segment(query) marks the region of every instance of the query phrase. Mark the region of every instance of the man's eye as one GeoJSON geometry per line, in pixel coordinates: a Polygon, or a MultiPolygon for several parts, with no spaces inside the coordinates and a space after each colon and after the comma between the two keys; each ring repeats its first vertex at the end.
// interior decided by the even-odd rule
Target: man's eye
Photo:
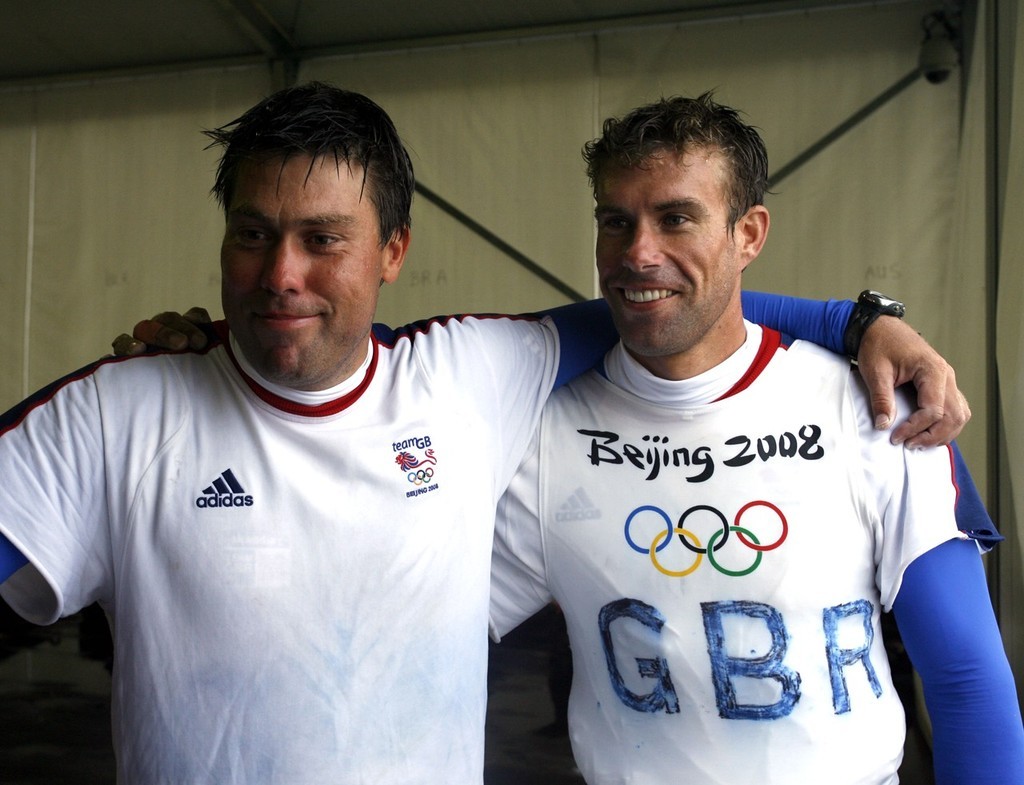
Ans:
{"type": "Polygon", "coordinates": [[[267,234],[260,229],[241,227],[236,232],[236,236],[239,241],[248,244],[253,244],[260,243],[266,240],[267,234]]]}
{"type": "Polygon", "coordinates": [[[321,247],[326,247],[336,242],[337,238],[332,235],[322,234],[312,235],[309,239],[309,243],[314,246],[321,247]]]}
{"type": "Polygon", "coordinates": [[[607,216],[599,220],[599,228],[603,230],[614,231],[621,231],[627,227],[628,223],[624,218],[615,216],[607,216]]]}
{"type": "Polygon", "coordinates": [[[664,217],[663,221],[666,225],[674,227],[684,225],[688,220],[686,216],[679,214],[669,214],[664,217]]]}

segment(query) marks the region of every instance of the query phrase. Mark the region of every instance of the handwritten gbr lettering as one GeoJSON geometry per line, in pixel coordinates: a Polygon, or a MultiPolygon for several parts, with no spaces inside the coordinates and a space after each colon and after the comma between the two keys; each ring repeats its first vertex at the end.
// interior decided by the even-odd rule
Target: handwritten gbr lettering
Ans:
{"type": "MultiPolygon", "coordinates": [[[[711,681],[719,716],[726,720],[774,721],[788,716],[797,709],[804,689],[801,674],[792,667],[790,649],[791,636],[781,610],[765,603],[739,600],[700,603],[710,665],[711,681]],[[757,650],[749,650],[749,641],[765,639],[757,650]],[[750,689],[760,682],[768,688],[750,689]]],[[[598,628],[612,689],[623,704],[634,711],[650,714],[680,714],[682,705],[695,712],[695,700],[680,701],[668,656],[674,652],[680,670],[691,679],[700,671],[670,644],[660,642],[667,619],[658,608],[634,598],[622,598],[604,605],[598,613],[598,628]],[[648,692],[637,692],[626,685],[638,682],[648,685],[648,692]],[[647,635],[637,635],[637,626],[644,628],[647,635]],[[616,643],[622,641],[623,652],[616,651],[616,643]],[[639,649],[633,644],[646,641],[639,649]]],[[[877,700],[885,692],[872,659],[874,642],[873,605],[868,599],[858,599],[821,610],[822,626],[818,630],[800,625],[801,634],[820,636],[819,643],[827,660],[833,710],[837,716],[852,712],[851,684],[863,700],[870,700],[867,691],[855,682],[862,679],[877,700]]],[[[688,695],[698,694],[702,688],[699,682],[678,682],[688,695]]],[[[815,670],[815,663],[802,660],[801,667],[815,670]]]]}

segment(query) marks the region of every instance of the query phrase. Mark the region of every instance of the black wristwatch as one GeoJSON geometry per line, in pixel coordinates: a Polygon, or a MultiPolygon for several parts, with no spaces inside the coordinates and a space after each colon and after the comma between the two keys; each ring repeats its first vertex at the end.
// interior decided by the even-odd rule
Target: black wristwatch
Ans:
{"type": "Polygon", "coordinates": [[[856,360],[865,331],[879,316],[887,315],[901,319],[905,316],[906,310],[905,304],[873,290],[865,290],[859,296],[844,333],[844,350],[849,359],[856,360]]]}

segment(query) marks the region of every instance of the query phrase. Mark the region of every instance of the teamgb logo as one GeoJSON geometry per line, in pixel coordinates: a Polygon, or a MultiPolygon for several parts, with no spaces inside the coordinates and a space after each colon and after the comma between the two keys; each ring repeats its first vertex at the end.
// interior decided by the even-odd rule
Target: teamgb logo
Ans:
{"type": "Polygon", "coordinates": [[[413,487],[406,491],[406,496],[411,498],[435,491],[440,487],[435,474],[437,462],[430,435],[419,435],[393,442],[392,447],[395,454],[395,463],[400,471],[404,473],[407,481],[413,487]],[[411,450],[422,451],[422,456],[418,456],[411,450]]]}
{"type": "Polygon", "coordinates": [[[251,507],[254,503],[253,497],[247,494],[229,467],[223,472],[206,488],[202,490],[202,495],[196,498],[195,503],[198,508],[251,507]]]}
{"type": "Polygon", "coordinates": [[[406,472],[407,481],[415,485],[422,485],[432,481],[434,474],[434,467],[437,462],[432,449],[426,449],[424,459],[417,458],[408,451],[398,452],[395,461],[401,470],[406,472]]]}

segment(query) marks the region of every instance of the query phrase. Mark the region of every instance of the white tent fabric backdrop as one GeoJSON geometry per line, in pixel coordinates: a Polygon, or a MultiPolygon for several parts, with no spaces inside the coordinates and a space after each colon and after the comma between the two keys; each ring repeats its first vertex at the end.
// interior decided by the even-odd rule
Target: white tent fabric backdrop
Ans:
{"type": "MultiPolygon", "coordinates": [[[[419,181],[571,287],[594,296],[592,203],[579,154],[581,144],[599,133],[601,120],[659,96],[715,90],[718,100],[737,107],[763,132],[776,171],[908,75],[916,67],[923,17],[936,3],[912,2],[893,6],[833,10],[315,60],[302,63],[300,79],[324,79],[368,94],[390,111],[413,154],[419,181]]],[[[1024,511],[1024,489],[1008,470],[1024,458],[1017,412],[1024,410],[1023,227],[1016,215],[1023,201],[1024,55],[1000,52],[1005,100],[1013,109],[1002,151],[1006,167],[998,242],[999,290],[992,288],[991,185],[987,177],[990,10],[984,4],[971,67],[936,86],[919,78],[780,183],[768,201],[773,224],[766,250],[748,272],[747,287],[814,297],[851,297],[864,288],[880,289],[907,300],[912,323],[955,364],[975,415],[960,443],[1009,540],[1000,550],[999,597],[1005,634],[1020,684],[1024,679],[1024,629],[1013,619],[1023,596],[1018,510],[1024,511]]],[[[0,348],[8,371],[0,376],[0,409],[102,353],[113,336],[153,312],[202,304],[219,313],[217,255],[223,219],[208,194],[216,161],[199,132],[232,119],[275,86],[269,69],[237,68],[50,85],[0,92],[0,164],[6,176],[0,199],[0,348]]],[[[414,241],[402,278],[382,296],[379,320],[394,323],[445,312],[530,310],[563,303],[567,298],[421,197],[414,204],[414,241]]],[[[1013,5],[1010,20],[1020,41],[1024,32],[1013,5]]]]}

